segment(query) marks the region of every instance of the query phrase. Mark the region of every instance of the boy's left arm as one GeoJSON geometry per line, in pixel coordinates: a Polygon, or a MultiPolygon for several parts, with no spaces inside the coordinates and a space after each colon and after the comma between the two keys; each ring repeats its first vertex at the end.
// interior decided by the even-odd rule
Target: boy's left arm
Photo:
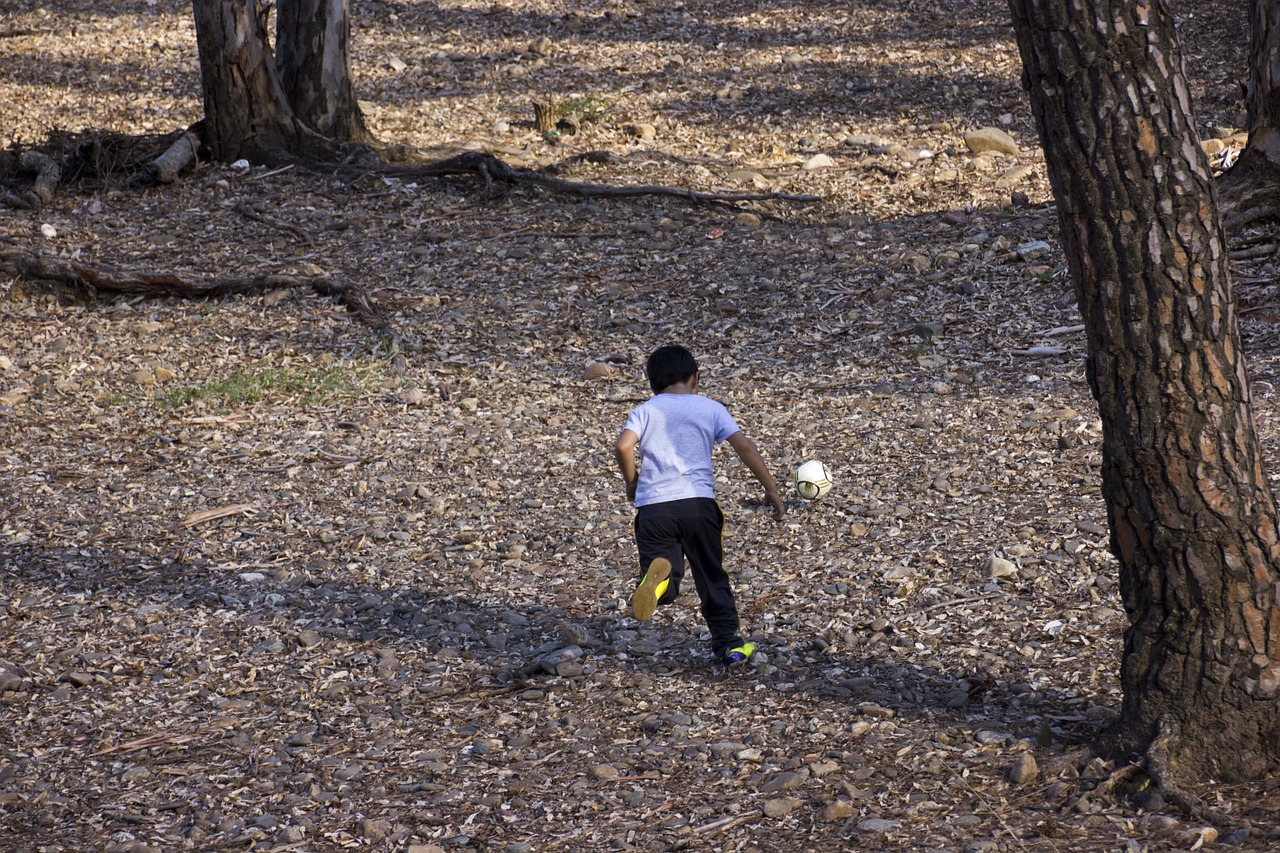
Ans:
{"type": "Polygon", "coordinates": [[[640,437],[633,431],[629,429],[624,429],[618,438],[615,447],[615,455],[625,483],[627,498],[630,503],[635,502],[638,473],[634,452],[640,437]]]}
{"type": "Polygon", "coordinates": [[[753,441],[740,430],[729,436],[726,440],[764,488],[766,492],[766,498],[772,507],[774,521],[781,521],[786,512],[778,486],[753,441]]]}

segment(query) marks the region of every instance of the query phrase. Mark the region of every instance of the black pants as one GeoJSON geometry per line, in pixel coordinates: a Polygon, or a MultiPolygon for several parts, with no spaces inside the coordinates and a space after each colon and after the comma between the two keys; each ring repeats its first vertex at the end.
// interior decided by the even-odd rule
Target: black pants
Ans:
{"type": "Polygon", "coordinates": [[[692,498],[648,505],[638,508],[635,520],[635,537],[639,557],[641,578],[654,558],[664,557],[670,561],[672,570],[669,588],[659,603],[667,603],[677,596],[686,558],[701,602],[701,612],[710,630],[713,654],[719,655],[743,643],[738,633],[739,619],[729,577],[723,567],[722,537],[724,516],[716,500],[704,498],[692,498]]]}

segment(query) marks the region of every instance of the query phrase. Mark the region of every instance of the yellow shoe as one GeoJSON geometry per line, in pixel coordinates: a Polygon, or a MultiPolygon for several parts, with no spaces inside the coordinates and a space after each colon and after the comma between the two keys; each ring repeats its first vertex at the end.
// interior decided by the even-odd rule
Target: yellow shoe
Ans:
{"type": "Polygon", "coordinates": [[[755,652],[755,644],[747,642],[740,646],[731,649],[723,653],[721,661],[726,668],[745,661],[749,659],[755,652]]]}
{"type": "Polygon", "coordinates": [[[656,608],[657,601],[667,590],[672,567],[670,562],[664,558],[658,558],[652,561],[644,577],[633,595],[632,604],[633,617],[640,621],[650,620],[656,608]]]}

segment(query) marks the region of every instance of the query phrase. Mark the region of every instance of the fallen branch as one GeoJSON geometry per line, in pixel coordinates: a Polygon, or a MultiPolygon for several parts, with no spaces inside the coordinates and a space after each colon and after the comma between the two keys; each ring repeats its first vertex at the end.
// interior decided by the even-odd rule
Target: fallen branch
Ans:
{"type": "Polygon", "coordinates": [[[0,274],[15,276],[83,289],[91,293],[106,293],[194,299],[202,299],[269,290],[309,287],[317,294],[332,298],[360,317],[361,321],[375,331],[391,333],[390,322],[359,286],[340,283],[326,277],[278,274],[193,281],[171,273],[128,273],[105,267],[92,267],[75,262],[41,256],[14,250],[0,250],[0,274]]]}
{"type": "Polygon", "coordinates": [[[18,166],[21,171],[36,174],[32,189],[17,195],[6,190],[3,196],[4,203],[11,207],[26,209],[40,209],[50,202],[62,177],[62,170],[59,164],[49,156],[37,151],[25,151],[18,158],[18,166]]]}
{"type": "Polygon", "coordinates": [[[180,172],[196,159],[200,141],[196,134],[190,131],[186,131],[158,157],[152,161],[148,169],[150,175],[157,183],[166,184],[174,182],[180,172]]]}

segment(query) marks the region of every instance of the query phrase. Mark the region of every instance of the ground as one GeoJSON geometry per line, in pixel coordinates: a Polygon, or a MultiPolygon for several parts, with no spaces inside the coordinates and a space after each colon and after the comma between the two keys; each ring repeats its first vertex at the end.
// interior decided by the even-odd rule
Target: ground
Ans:
{"type": "MultiPolygon", "coordinates": [[[[276,273],[323,274],[368,289],[390,311],[395,337],[377,334],[334,303],[297,289],[201,302],[137,298],[91,301],[11,277],[0,280],[0,842],[5,850],[726,850],[1061,851],[1273,849],[1280,801],[1270,784],[1194,789],[1232,822],[1216,835],[1145,793],[1080,797],[1115,768],[1078,757],[1117,715],[1122,612],[1099,492],[1100,430],[1083,369],[1083,342],[1005,7],[995,0],[936,3],[393,2],[354,2],[354,73],[372,130],[383,140],[443,151],[478,149],[577,181],[818,195],[819,202],[697,206],[671,198],[581,201],[527,188],[491,196],[476,182],[357,179],[204,163],[173,186],[146,189],[103,177],[64,187],[46,210],[0,213],[0,246],[132,273],[178,273],[198,280],[276,273]],[[807,458],[828,463],[836,488],[773,523],[747,470],[729,453],[716,459],[730,567],[756,659],[727,675],[710,660],[692,589],[644,625],[630,619],[631,519],[611,447],[629,408],[647,397],[641,364],[654,346],[686,342],[704,363],[703,391],[727,404],[783,481],[807,458]],[[532,128],[534,99],[565,100],[581,129],[544,137],[532,128]],[[1014,136],[1017,154],[972,154],[963,135],[993,126],[1014,136]],[[572,160],[593,149],[612,153],[609,163],[572,160]]],[[[199,119],[198,70],[188,3],[13,0],[0,15],[0,133],[26,147],[57,131],[170,132],[199,119]]],[[[1177,4],[1201,127],[1219,165],[1236,150],[1247,40],[1243,1],[1177,4]]],[[[1274,467],[1278,454],[1273,246],[1260,235],[1234,235],[1238,291],[1260,429],[1274,467]]]]}

